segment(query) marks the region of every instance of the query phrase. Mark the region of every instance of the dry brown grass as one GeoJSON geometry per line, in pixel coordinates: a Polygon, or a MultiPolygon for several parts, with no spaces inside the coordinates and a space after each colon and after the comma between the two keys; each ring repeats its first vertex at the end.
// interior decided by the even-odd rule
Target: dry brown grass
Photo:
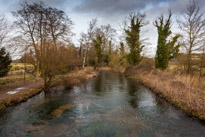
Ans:
{"type": "MultiPolygon", "coordinates": [[[[24,79],[24,75],[22,74],[18,74],[16,75],[11,75],[3,77],[0,78],[0,86],[5,86],[9,84],[14,83],[18,81],[23,81],[24,79]]],[[[35,79],[35,77],[33,75],[26,73],[26,81],[35,79]]]]}
{"type": "Polygon", "coordinates": [[[78,85],[85,81],[94,77],[97,76],[97,71],[95,71],[93,67],[86,67],[86,68],[79,70],[75,70],[70,73],[66,75],[61,75],[55,78],[54,82],[52,86],[62,85],[66,87],[66,88],[70,88],[76,85],[78,85]]]}
{"type": "Polygon", "coordinates": [[[14,105],[25,101],[29,98],[33,97],[33,96],[38,94],[42,91],[42,87],[39,86],[39,87],[34,88],[22,91],[18,93],[11,95],[5,94],[1,94],[3,95],[0,99],[0,110],[3,109],[7,108],[6,107],[14,105]]]}
{"type": "Polygon", "coordinates": [[[109,67],[100,67],[96,69],[99,69],[97,70],[104,71],[110,71],[112,69],[109,67]]]}
{"type": "Polygon", "coordinates": [[[168,71],[163,71],[147,67],[139,66],[139,67],[127,69],[125,75],[133,77],[131,78],[135,78],[149,87],[158,94],[174,104],[184,110],[190,115],[200,118],[200,119],[205,120],[205,78],[203,78],[199,79],[198,76],[187,75],[185,74],[175,73],[168,71]]]}
{"type": "Polygon", "coordinates": [[[26,79],[26,81],[25,82],[21,80],[17,81],[19,80],[14,80],[13,82],[9,82],[3,85],[0,84],[0,94],[6,92],[17,88],[26,86],[40,81],[42,80],[39,78],[34,78],[32,79],[26,79]]]}
{"type": "Polygon", "coordinates": [[[124,73],[126,68],[121,66],[117,67],[114,67],[110,69],[114,71],[117,72],[124,73]]]}

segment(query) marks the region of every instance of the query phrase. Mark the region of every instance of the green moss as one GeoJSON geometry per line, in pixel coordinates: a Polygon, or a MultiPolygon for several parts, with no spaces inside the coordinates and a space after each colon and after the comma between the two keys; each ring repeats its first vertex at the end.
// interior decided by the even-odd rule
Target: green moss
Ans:
{"type": "Polygon", "coordinates": [[[10,103],[7,105],[12,106],[14,105],[14,103],[10,103]]]}
{"type": "Polygon", "coordinates": [[[205,120],[205,116],[199,116],[199,119],[204,120],[205,120]]]}
{"type": "Polygon", "coordinates": [[[133,79],[137,79],[137,77],[135,76],[128,76],[128,78],[133,79]]]}

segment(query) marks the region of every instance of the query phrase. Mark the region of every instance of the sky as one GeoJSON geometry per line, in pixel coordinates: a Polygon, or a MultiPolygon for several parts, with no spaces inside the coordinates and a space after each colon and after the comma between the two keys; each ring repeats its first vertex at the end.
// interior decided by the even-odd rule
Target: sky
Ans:
{"type": "MultiPolygon", "coordinates": [[[[63,10],[71,19],[74,23],[73,29],[72,29],[75,34],[72,39],[75,45],[79,45],[78,40],[81,32],[86,32],[88,25],[88,23],[91,19],[96,18],[98,19],[98,25],[105,25],[109,24],[119,32],[122,32],[120,25],[124,20],[127,15],[131,12],[139,12],[147,14],[146,20],[150,22],[145,28],[144,26],[143,35],[144,38],[148,38],[147,43],[150,43],[146,47],[147,51],[148,51],[147,55],[154,56],[156,50],[157,42],[157,31],[152,22],[162,15],[167,16],[168,12],[168,9],[171,9],[173,13],[172,24],[172,33],[178,33],[179,31],[177,27],[176,18],[178,18],[183,10],[185,10],[187,4],[188,4],[189,0],[41,0],[42,1],[47,5],[63,10]]],[[[25,1],[32,2],[36,2],[41,1],[39,0],[0,0],[0,13],[3,13],[5,15],[9,22],[13,22],[13,17],[10,11],[17,11],[19,7],[21,2],[25,1]]],[[[205,0],[195,0],[196,4],[203,10],[205,11],[205,0]]]]}

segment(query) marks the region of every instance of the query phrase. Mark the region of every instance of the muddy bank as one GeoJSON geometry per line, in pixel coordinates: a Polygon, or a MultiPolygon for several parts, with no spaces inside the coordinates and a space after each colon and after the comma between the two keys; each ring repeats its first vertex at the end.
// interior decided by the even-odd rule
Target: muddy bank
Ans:
{"type": "Polygon", "coordinates": [[[199,118],[200,120],[205,121],[205,93],[202,87],[200,87],[196,85],[200,84],[195,77],[186,76],[182,74],[176,74],[172,72],[164,71],[162,71],[147,67],[139,66],[140,67],[130,68],[125,71],[125,75],[131,78],[135,79],[151,89],[157,94],[165,99],[177,107],[185,111],[188,115],[199,118]]]}
{"type": "MultiPolygon", "coordinates": [[[[20,90],[17,92],[13,94],[8,94],[9,92],[2,93],[0,99],[0,110],[4,109],[9,106],[10,106],[23,102],[32,97],[38,94],[43,91],[43,82],[39,82],[32,84],[32,86],[28,85],[27,86],[26,88],[22,87],[22,90],[20,90]]],[[[65,75],[57,76],[54,80],[52,86],[52,87],[59,86],[63,86],[66,88],[71,88],[76,85],[78,85],[87,80],[97,76],[97,71],[94,71],[94,69],[90,67],[91,68],[87,68],[79,70],[72,71],[71,73],[65,75]]],[[[11,90],[10,93],[16,90],[18,89],[13,89],[15,90],[11,90]]]]}

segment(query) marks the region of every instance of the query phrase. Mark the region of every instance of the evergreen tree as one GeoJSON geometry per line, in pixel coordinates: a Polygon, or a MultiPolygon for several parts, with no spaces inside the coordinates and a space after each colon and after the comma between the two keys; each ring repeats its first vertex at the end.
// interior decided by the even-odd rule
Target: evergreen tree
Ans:
{"type": "Polygon", "coordinates": [[[122,42],[120,42],[120,48],[119,48],[120,50],[120,54],[124,59],[125,55],[125,50],[124,43],[122,42]]]}
{"type": "Polygon", "coordinates": [[[103,55],[102,52],[103,36],[104,35],[99,34],[96,34],[96,39],[93,40],[94,48],[95,46],[96,54],[98,59],[98,63],[101,63],[103,55]]]}
{"type": "Polygon", "coordinates": [[[158,32],[158,41],[156,54],[155,59],[155,67],[163,70],[167,68],[169,60],[175,56],[176,56],[179,51],[180,44],[175,45],[179,36],[179,35],[174,36],[171,41],[167,41],[167,38],[172,34],[171,29],[171,18],[172,14],[170,10],[168,19],[164,22],[164,17],[162,16],[158,18],[159,19],[155,21],[154,24],[157,28],[158,32]]]}
{"type": "Polygon", "coordinates": [[[112,48],[112,41],[110,39],[109,44],[108,57],[108,65],[111,60],[112,52],[113,49],[112,48]]]}
{"type": "Polygon", "coordinates": [[[120,42],[120,48],[119,49],[120,53],[119,51],[120,59],[120,65],[124,66],[125,68],[128,64],[126,56],[125,47],[123,42],[120,42]]]}
{"type": "Polygon", "coordinates": [[[10,68],[10,64],[12,61],[9,53],[6,53],[6,52],[5,48],[1,48],[0,51],[0,77],[2,77],[6,75],[8,74],[6,73],[8,73],[10,68]]]}
{"type": "Polygon", "coordinates": [[[144,46],[143,46],[141,41],[140,40],[140,35],[141,29],[145,24],[146,26],[147,22],[145,22],[145,14],[143,14],[137,13],[139,14],[132,13],[129,17],[130,26],[128,26],[124,29],[126,36],[126,41],[129,47],[130,51],[130,53],[128,55],[128,60],[131,65],[135,65],[140,64],[138,63],[142,60],[141,53],[142,51],[144,46]]]}

